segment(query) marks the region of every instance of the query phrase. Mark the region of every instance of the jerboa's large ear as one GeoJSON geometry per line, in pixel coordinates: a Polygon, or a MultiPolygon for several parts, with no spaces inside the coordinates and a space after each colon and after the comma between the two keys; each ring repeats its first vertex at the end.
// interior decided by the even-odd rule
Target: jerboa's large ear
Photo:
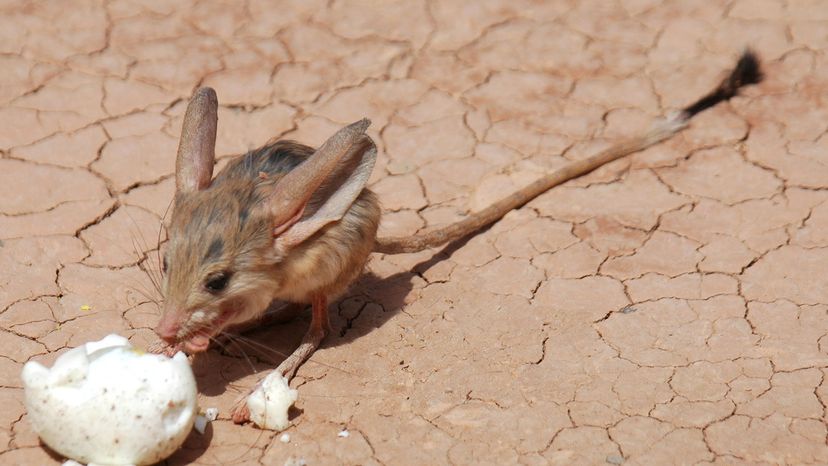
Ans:
{"type": "Polygon", "coordinates": [[[372,172],[376,159],[376,145],[365,133],[370,121],[363,119],[340,130],[324,143],[313,155],[282,178],[274,187],[268,199],[273,225],[273,231],[277,245],[288,248],[298,245],[328,224],[341,219],[364,188],[372,172]]]}
{"type": "Polygon", "coordinates": [[[184,118],[176,162],[176,192],[189,192],[204,189],[210,185],[214,165],[217,118],[217,99],[215,91],[211,88],[205,87],[195,91],[188,105],[184,118]]]}

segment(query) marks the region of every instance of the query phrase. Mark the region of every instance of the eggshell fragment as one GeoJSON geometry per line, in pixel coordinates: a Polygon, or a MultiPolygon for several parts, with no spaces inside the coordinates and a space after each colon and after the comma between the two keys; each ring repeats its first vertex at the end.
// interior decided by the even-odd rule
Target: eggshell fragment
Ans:
{"type": "Polygon", "coordinates": [[[218,408],[209,408],[204,411],[204,414],[207,420],[211,422],[216,420],[218,417],[218,408]]]}
{"type": "Polygon", "coordinates": [[[206,416],[202,415],[197,415],[194,421],[194,429],[200,434],[205,434],[207,426],[209,422],[206,416]]]}
{"type": "Polygon", "coordinates": [[[194,424],[194,428],[199,434],[204,434],[209,423],[217,419],[218,415],[218,408],[207,408],[203,414],[198,414],[195,419],[194,424]]]}
{"type": "Polygon", "coordinates": [[[172,359],[162,355],[146,354],[133,348],[126,339],[117,335],[110,335],[101,340],[77,347],[60,356],[50,370],[37,362],[27,362],[22,371],[26,407],[31,424],[43,441],[56,452],[80,462],[113,465],[142,465],[153,464],[169,456],[181,445],[192,428],[197,410],[197,395],[195,379],[185,355],[179,352],[172,359]]]}
{"type": "Polygon", "coordinates": [[[288,416],[288,409],[296,400],[298,396],[297,390],[289,388],[287,379],[277,372],[272,372],[262,382],[252,394],[248,397],[247,402],[251,420],[259,427],[278,431],[286,429],[289,425],[288,416]]]}

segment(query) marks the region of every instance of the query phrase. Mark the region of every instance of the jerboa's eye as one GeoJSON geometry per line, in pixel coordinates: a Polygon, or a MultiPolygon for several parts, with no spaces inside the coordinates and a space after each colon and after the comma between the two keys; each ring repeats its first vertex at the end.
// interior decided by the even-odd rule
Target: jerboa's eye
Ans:
{"type": "Polygon", "coordinates": [[[211,293],[215,294],[219,293],[224,290],[227,286],[229,282],[231,275],[230,271],[221,271],[210,274],[205,280],[204,285],[205,289],[211,293]]]}

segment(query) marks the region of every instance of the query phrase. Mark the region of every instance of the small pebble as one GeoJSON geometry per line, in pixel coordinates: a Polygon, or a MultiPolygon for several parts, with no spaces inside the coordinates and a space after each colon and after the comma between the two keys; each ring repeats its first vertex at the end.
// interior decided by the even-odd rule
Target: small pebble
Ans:
{"type": "Polygon", "coordinates": [[[280,442],[285,443],[289,443],[290,441],[290,436],[288,433],[284,433],[279,437],[280,442]]]}
{"type": "Polygon", "coordinates": [[[345,438],[349,437],[350,434],[348,430],[347,429],[343,429],[338,433],[338,437],[343,438],[345,438]]]}
{"type": "Polygon", "coordinates": [[[624,463],[625,459],[620,455],[608,455],[606,458],[606,462],[612,464],[616,465],[620,465],[624,463]]]}
{"type": "Polygon", "coordinates": [[[635,312],[638,310],[635,307],[631,306],[627,306],[623,308],[622,308],[620,312],[624,314],[627,314],[635,312]]]}

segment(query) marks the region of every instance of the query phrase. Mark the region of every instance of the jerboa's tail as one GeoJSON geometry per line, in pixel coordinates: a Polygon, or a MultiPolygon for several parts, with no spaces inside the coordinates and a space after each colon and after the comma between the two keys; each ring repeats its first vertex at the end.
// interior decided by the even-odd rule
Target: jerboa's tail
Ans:
{"type": "Polygon", "coordinates": [[[651,146],[670,137],[685,128],[692,117],[702,111],[735,96],[741,87],[760,82],[763,78],[758,58],[751,50],[747,49],[740,57],[735,67],[723,81],[711,92],[672,116],[657,122],[647,133],[618,143],[603,151],[583,159],[571,162],[559,169],[482,210],[471,214],[466,218],[448,226],[418,235],[399,237],[378,238],[374,247],[375,252],[390,254],[417,252],[444,244],[467,236],[472,233],[497,221],[510,211],[520,207],[551,188],[566,181],[586,174],[607,163],[651,146]]]}

